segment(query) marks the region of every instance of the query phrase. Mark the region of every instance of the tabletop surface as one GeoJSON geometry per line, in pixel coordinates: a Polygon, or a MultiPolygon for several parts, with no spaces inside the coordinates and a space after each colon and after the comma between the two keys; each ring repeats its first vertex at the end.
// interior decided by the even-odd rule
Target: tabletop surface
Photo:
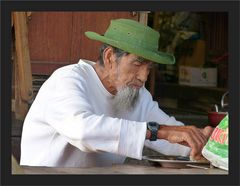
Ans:
{"type": "Polygon", "coordinates": [[[78,168],[74,168],[52,167],[37,167],[25,166],[21,166],[21,171],[12,171],[12,174],[216,174],[227,175],[228,171],[216,168],[209,168],[205,169],[201,168],[172,168],[156,167],[152,166],[134,165],[130,165],[124,164],[122,165],[114,165],[110,167],[100,167],[78,168]]]}

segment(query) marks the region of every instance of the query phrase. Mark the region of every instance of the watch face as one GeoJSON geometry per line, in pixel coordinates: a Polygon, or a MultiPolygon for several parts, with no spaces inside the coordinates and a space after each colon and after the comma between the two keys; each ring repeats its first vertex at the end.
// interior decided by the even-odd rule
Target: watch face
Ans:
{"type": "Polygon", "coordinates": [[[150,123],[151,128],[152,127],[156,126],[156,124],[154,123],[150,123]]]}
{"type": "Polygon", "coordinates": [[[156,122],[150,122],[148,123],[149,129],[156,130],[160,127],[159,126],[156,122]]]}

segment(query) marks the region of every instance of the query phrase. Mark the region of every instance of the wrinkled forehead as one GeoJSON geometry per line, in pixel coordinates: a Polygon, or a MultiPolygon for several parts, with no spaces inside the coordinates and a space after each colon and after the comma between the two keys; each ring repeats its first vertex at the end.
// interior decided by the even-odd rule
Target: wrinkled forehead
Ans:
{"type": "Polygon", "coordinates": [[[140,56],[138,56],[134,54],[128,54],[131,56],[131,60],[134,61],[136,61],[141,63],[145,62],[143,63],[148,62],[150,63],[152,61],[148,61],[150,60],[144,58],[140,56]]]}
{"type": "Polygon", "coordinates": [[[134,55],[133,53],[133,58],[132,59],[133,61],[137,61],[141,63],[143,63],[152,64],[153,62],[140,56],[134,55]]]}

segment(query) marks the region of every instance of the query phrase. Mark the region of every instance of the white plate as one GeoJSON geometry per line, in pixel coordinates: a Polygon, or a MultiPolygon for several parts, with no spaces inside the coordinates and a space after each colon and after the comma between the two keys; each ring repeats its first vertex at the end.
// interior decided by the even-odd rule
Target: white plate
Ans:
{"type": "Polygon", "coordinates": [[[187,168],[191,167],[200,168],[208,168],[210,167],[210,163],[209,162],[193,161],[190,160],[189,157],[179,156],[163,156],[159,155],[161,156],[143,156],[143,159],[148,160],[151,164],[155,165],[159,165],[166,168],[187,168]]]}

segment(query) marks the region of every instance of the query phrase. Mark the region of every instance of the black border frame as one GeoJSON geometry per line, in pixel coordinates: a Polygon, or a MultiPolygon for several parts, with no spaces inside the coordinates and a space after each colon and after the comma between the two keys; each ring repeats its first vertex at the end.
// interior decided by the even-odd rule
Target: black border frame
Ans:
{"type": "Polygon", "coordinates": [[[163,1],[96,1],[89,0],[87,1],[1,1],[1,71],[0,75],[1,79],[1,144],[0,152],[1,164],[1,184],[6,185],[42,185],[46,184],[59,185],[111,185],[198,185],[239,185],[239,144],[240,138],[239,131],[239,90],[240,80],[239,73],[239,32],[239,1],[173,1],[169,0],[163,1]],[[229,175],[60,175],[11,175],[11,168],[11,95],[11,66],[10,62],[11,50],[10,46],[11,42],[11,19],[10,12],[13,11],[140,11],[142,10],[159,11],[163,10],[174,11],[203,11],[216,12],[221,11],[228,12],[229,18],[229,86],[230,89],[229,94],[230,114],[229,112],[230,124],[229,130],[230,136],[229,144],[230,148],[229,175]]]}

